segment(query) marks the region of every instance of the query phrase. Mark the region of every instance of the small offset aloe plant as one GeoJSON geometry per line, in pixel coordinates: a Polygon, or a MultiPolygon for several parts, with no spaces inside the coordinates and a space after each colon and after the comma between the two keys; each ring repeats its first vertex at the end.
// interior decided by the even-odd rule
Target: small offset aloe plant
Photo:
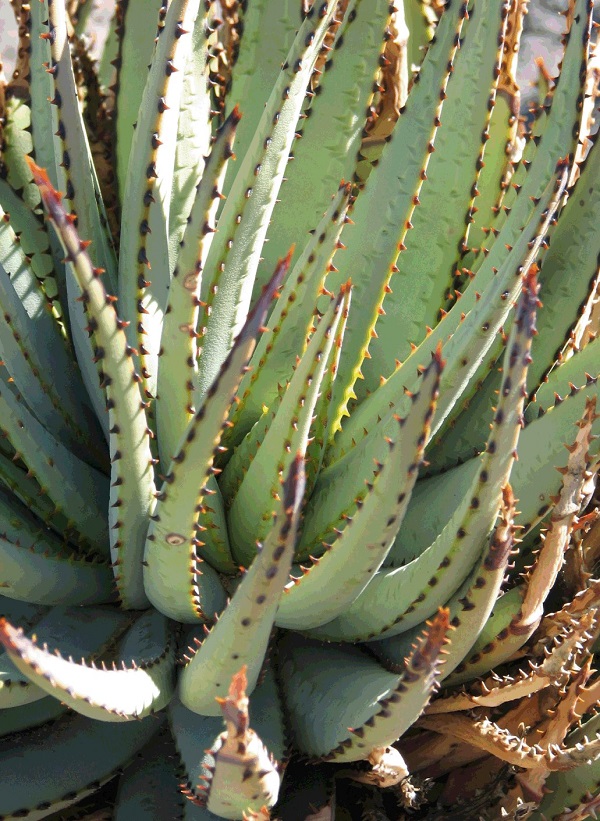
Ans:
{"type": "Polygon", "coordinates": [[[562,69],[556,81],[542,75],[529,119],[521,120],[515,76],[524,0],[456,0],[425,6],[418,0],[120,0],[101,62],[92,60],[86,23],[92,0],[11,0],[20,26],[18,66],[11,81],[1,80],[0,223],[0,642],[0,818],[40,819],[83,801],[119,774],[114,819],[243,819],[304,818],[320,804],[334,817],[330,778],[359,781],[365,817],[399,817],[584,819],[600,807],[599,680],[592,667],[600,633],[600,508],[593,503],[598,465],[600,148],[590,138],[599,79],[588,0],[568,0],[562,69]],[[311,762],[301,777],[282,780],[289,757],[311,762]]]}

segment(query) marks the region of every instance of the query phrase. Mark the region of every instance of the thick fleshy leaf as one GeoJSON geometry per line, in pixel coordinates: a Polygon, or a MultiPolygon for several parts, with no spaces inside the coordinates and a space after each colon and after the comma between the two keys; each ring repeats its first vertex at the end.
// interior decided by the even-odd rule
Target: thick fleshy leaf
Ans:
{"type": "Polygon", "coordinates": [[[110,602],[115,599],[113,574],[107,561],[77,550],[49,530],[43,529],[40,521],[4,488],[0,488],[0,565],[2,569],[1,590],[3,596],[27,602],[32,601],[43,605],[66,604],[94,604],[110,602]]]}
{"type": "MultiPolygon", "coordinates": [[[[105,607],[73,608],[54,607],[51,611],[31,627],[26,620],[11,618],[9,622],[28,632],[38,645],[56,647],[60,646],[63,657],[79,659],[97,659],[111,642],[119,638],[127,627],[130,621],[126,615],[114,609],[105,607]]],[[[12,708],[34,702],[45,697],[46,693],[43,689],[33,682],[28,674],[14,664],[7,652],[0,655],[0,708],[12,708]]]]}
{"type": "Polygon", "coordinates": [[[68,807],[96,791],[99,786],[114,776],[160,728],[162,720],[151,717],[145,720],[115,725],[94,720],[70,713],[40,730],[33,729],[0,740],[0,814],[8,818],[26,817],[34,821],[68,807]],[[23,765],[37,774],[35,778],[23,779],[23,765]],[[76,762],[76,766],[65,766],[65,762],[76,762]]]}
{"type": "Polygon", "coordinates": [[[281,658],[281,673],[285,700],[296,744],[303,753],[336,761],[354,761],[366,758],[373,749],[391,745],[416,720],[429,699],[435,685],[442,650],[448,628],[448,612],[441,611],[417,643],[401,676],[388,672],[358,648],[346,646],[328,646],[286,634],[279,647],[281,658]]]}
{"type": "Polygon", "coordinates": [[[269,531],[274,499],[277,500],[284,477],[297,453],[306,454],[314,412],[326,371],[332,357],[337,328],[342,320],[350,297],[350,286],[342,289],[337,297],[332,300],[328,310],[319,320],[302,359],[298,363],[279,404],[267,411],[257,423],[258,440],[251,463],[238,465],[231,459],[226,469],[226,474],[237,468],[241,475],[241,481],[228,512],[228,526],[234,557],[246,566],[255,554],[255,542],[263,540],[269,531]]]}
{"type": "Polygon", "coordinates": [[[248,751],[241,745],[231,757],[230,762],[224,755],[217,775],[215,756],[222,747],[224,736],[222,719],[215,716],[201,716],[188,710],[175,698],[169,706],[169,715],[172,731],[185,773],[183,787],[193,809],[198,809],[198,813],[191,811],[184,816],[192,821],[211,821],[223,816],[214,814],[205,807],[208,798],[207,791],[209,783],[215,809],[219,804],[224,810],[227,803],[239,814],[227,817],[240,818],[244,809],[238,806],[244,802],[247,809],[249,803],[244,785],[237,789],[235,797],[230,788],[232,778],[236,784],[240,774],[237,769],[247,752],[253,783],[258,785],[254,765],[255,760],[262,760],[266,765],[266,783],[274,786],[274,763],[265,756],[265,748],[274,755],[276,761],[281,761],[285,751],[285,734],[282,710],[279,701],[278,689],[271,671],[267,671],[266,677],[250,697],[249,714],[252,729],[248,730],[248,711],[239,715],[245,722],[245,738],[252,743],[248,751]]]}
{"type": "Polygon", "coordinates": [[[304,468],[302,455],[298,455],[292,465],[283,487],[272,528],[253,563],[218,620],[182,671],[179,682],[179,696],[183,704],[191,710],[203,715],[219,715],[217,697],[221,696],[242,664],[246,671],[245,693],[251,694],[256,686],[266,654],[276,612],[291,567],[297,535],[299,513],[304,493],[304,468]]]}
{"type": "Polygon", "coordinates": [[[429,426],[433,417],[443,362],[439,350],[422,380],[419,394],[414,396],[411,411],[405,419],[398,419],[397,438],[388,440],[389,453],[382,463],[378,463],[374,476],[367,482],[368,490],[351,516],[345,515],[345,528],[338,530],[335,522],[326,551],[305,573],[288,585],[277,613],[276,622],[279,627],[304,629],[325,624],[343,612],[367,586],[381,565],[399,529],[416,480],[425,445],[429,437],[429,426]]]}
{"type": "Polygon", "coordinates": [[[206,265],[213,274],[212,280],[203,283],[202,298],[206,303],[202,348],[199,364],[199,393],[204,396],[214,380],[246,318],[262,247],[295,134],[304,94],[326,34],[337,13],[337,0],[327,0],[313,6],[300,27],[295,40],[274,84],[259,123],[230,190],[218,223],[218,232],[211,246],[206,265]]]}
{"type": "Polygon", "coordinates": [[[153,397],[156,393],[159,349],[170,280],[169,249],[169,215],[173,184],[173,170],[178,131],[178,117],[183,95],[185,68],[192,46],[192,34],[200,6],[200,0],[175,0],[169,4],[161,25],[139,110],[132,142],[123,199],[127,206],[122,213],[119,265],[119,299],[124,318],[130,323],[126,331],[129,344],[139,354],[140,370],[145,388],[153,397]]]}
{"type": "Polygon", "coordinates": [[[38,185],[51,220],[55,226],[79,284],[95,346],[95,359],[101,363],[110,433],[111,475],[109,519],[112,557],[120,596],[126,607],[143,608],[148,604],[142,581],[142,552],[155,493],[152,455],[150,449],[150,433],[136,373],[132,359],[133,353],[126,341],[123,321],[118,317],[113,304],[114,298],[107,294],[99,278],[101,272],[93,266],[85,242],[80,239],[74,224],[75,218],[65,211],[58,193],[43,170],[30,163],[31,170],[38,185]]]}
{"type": "MultiPolygon", "coordinates": [[[[341,179],[353,179],[364,134],[365,111],[372,105],[374,95],[381,83],[381,64],[386,42],[390,36],[389,26],[394,8],[403,5],[396,0],[353,0],[345,3],[344,20],[336,31],[323,73],[319,80],[319,92],[310,98],[285,174],[263,252],[265,259],[259,268],[255,291],[276,259],[294,242],[303,242],[306,235],[317,223],[323,204],[334,191],[341,179]]],[[[348,271],[347,276],[355,276],[354,271],[348,271]]]]}
{"type": "Polygon", "coordinates": [[[195,189],[195,196],[181,237],[177,260],[169,288],[168,301],[162,332],[160,357],[158,367],[158,393],[156,401],[157,432],[160,457],[164,468],[168,467],[182,435],[194,413],[195,392],[198,376],[198,347],[196,330],[200,309],[201,282],[208,252],[215,230],[215,221],[224,171],[232,154],[236,128],[239,121],[239,112],[235,109],[218,133],[203,170],[202,178],[195,189]]]}
{"type": "Polygon", "coordinates": [[[160,493],[147,536],[144,563],[144,582],[147,595],[156,607],[171,618],[189,622],[212,618],[225,604],[225,592],[216,572],[208,564],[201,568],[196,549],[199,540],[199,515],[204,504],[212,504],[217,496],[210,488],[209,479],[214,476],[213,460],[229,409],[265,318],[268,307],[288,268],[289,258],[280,262],[270,282],[249,317],[226,361],[217,380],[192,418],[179,443],[160,493]],[[196,480],[178,480],[179,476],[188,476],[191,469],[196,480]]]}
{"type": "Polygon", "coordinates": [[[379,571],[370,584],[348,609],[333,622],[311,631],[311,635],[332,640],[354,640],[393,636],[419,624],[452,596],[468,575],[481,554],[487,536],[494,525],[501,503],[502,489],[509,478],[523,421],[522,416],[531,343],[535,330],[538,288],[533,267],[523,279],[523,289],[511,337],[507,346],[503,382],[498,405],[480,470],[437,539],[416,559],[396,569],[379,571]]]}
{"type": "Polygon", "coordinates": [[[122,668],[107,669],[104,664],[100,670],[93,664],[78,663],[42,648],[5,620],[0,621],[0,639],[14,663],[34,683],[46,692],[58,698],[79,713],[101,721],[119,722],[142,718],[163,708],[169,702],[174,690],[175,667],[174,644],[167,621],[160,613],[150,612],[141,616],[128,632],[120,649],[120,661],[122,668]]]}

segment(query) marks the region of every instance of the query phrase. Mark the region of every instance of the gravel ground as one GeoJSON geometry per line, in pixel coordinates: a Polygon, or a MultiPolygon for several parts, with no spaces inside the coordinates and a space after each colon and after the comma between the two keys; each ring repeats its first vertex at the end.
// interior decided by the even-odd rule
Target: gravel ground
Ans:
{"type": "MultiPolygon", "coordinates": [[[[550,70],[554,71],[558,62],[560,49],[559,45],[560,35],[563,29],[564,20],[557,12],[566,5],[565,0],[531,0],[525,28],[525,35],[522,46],[520,79],[524,100],[531,92],[531,84],[536,77],[535,57],[542,56],[550,70]]],[[[7,75],[12,71],[16,54],[16,42],[17,30],[8,0],[0,0],[0,48],[7,75]]],[[[95,0],[94,5],[93,18],[98,38],[98,46],[103,41],[113,5],[115,0],[95,0]]]]}

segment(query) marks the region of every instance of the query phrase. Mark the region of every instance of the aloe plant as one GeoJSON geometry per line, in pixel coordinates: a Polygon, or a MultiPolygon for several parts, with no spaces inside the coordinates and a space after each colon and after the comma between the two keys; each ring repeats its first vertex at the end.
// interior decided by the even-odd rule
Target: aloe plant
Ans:
{"type": "Polygon", "coordinates": [[[103,56],[94,63],[86,30],[92,0],[15,0],[20,57],[12,80],[0,80],[0,585],[0,817],[38,819],[68,809],[118,776],[114,819],[299,818],[320,802],[319,778],[360,782],[365,812],[420,812],[422,818],[584,818],[598,808],[600,745],[596,733],[600,681],[592,669],[600,631],[598,507],[593,505],[598,458],[599,145],[591,137],[598,76],[589,0],[569,0],[561,70],[523,121],[515,75],[525,4],[522,0],[452,0],[434,7],[415,0],[119,0],[103,56]],[[284,778],[289,758],[312,762],[302,779],[284,778]]]}

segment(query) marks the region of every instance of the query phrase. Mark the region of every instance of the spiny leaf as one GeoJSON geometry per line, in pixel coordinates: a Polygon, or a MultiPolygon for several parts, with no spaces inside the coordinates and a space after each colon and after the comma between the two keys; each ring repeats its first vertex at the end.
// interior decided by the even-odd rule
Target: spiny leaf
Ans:
{"type": "Polygon", "coordinates": [[[419,640],[402,676],[384,671],[373,659],[356,647],[345,645],[329,646],[288,633],[283,634],[278,650],[281,661],[280,674],[295,746],[312,757],[323,757],[337,761],[359,760],[368,756],[372,749],[393,743],[417,717],[429,699],[437,674],[437,669],[448,626],[448,614],[443,610],[433,621],[429,631],[419,640]],[[348,735],[349,728],[355,728],[356,733],[348,735]]]}
{"type": "Polygon", "coordinates": [[[173,178],[173,167],[177,136],[178,114],[182,99],[185,68],[192,44],[192,34],[201,0],[175,0],[169,4],[163,26],[157,39],[150,70],[141,102],[131,149],[123,200],[128,206],[123,209],[119,263],[119,296],[124,317],[129,322],[128,339],[130,345],[139,351],[141,373],[145,389],[154,397],[156,390],[160,339],[170,280],[169,251],[169,217],[173,178]]]}
{"type": "MultiPolygon", "coordinates": [[[[195,802],[205,800],[206,790],[202,788],[213,778],[215,763],[214,754],[221,744],[222,719],[215,716],[202,716],[187,710],[176,697],[169,706],[169,718],[174,738],[184,772],[182,790],[191,800],[186,803],[195,811],[189,814],[190,821],[212,821],[218,817],[205,808],[200,808],[195,802]]],[[[250,697],[249,709],[252,728],[258,737],[251,752],[255,752],[261,741],[270,750],[278,761],[283,760],[286,746],[282,712],[277,688],[272,671],[267,670],[266,676],[250,697]]],[[[216,800],[231,800],[230,791],[226,789],[223,796],[215,795],[216,800]]],[[[272,765],[269,761],[268,772],[272,774],[272,765]]],[[[226,776],[227,770],[226,762],[223,763],[226,776]]],[[[245,794],[243,790],[239,790],[241,797],[245,794]]],[[[217,794],[218,781],[214,786],[217,794]]]]}
{"type": "Polygon", "coordinates": [[[447,362],[440,390],[440,396],[431,435],[436,433],[479,369],[487,362],[494,361],[502,344],[502,327],[508,321],[512,308],[518,297],[522,274],[535,264],[541,247],[564,194],[568,171],[564,163],[559,163],[556,179],[552,180],[538,199],[529,223],[522,228],[498,270],[487,267],[487,259],[460,300],[441,320],[433,331],[374,393],[359,405],[332,444],[328,456],[328,463],[333,462],[350,447],[372,431],[392,405],[400,414],[407,403],[405,388],[414,391],[419,370],[425,366],[436,345],[442,342],[447,362]]]}
{"type": "MultiPolygon", "coordinates": [[[[572,392],[568,385],[564,398],[559,398],[542,407],[545,413],[527,424],[519,439],[518,458],[511,472],[511,485],[520,505],[515,523],[523,528],[522,536],[528,533],[549,511],[553,498],[560,490],[561,482],[560,474],[549,467],[562,467],[566,462],[566,452],[562,443],[574,440],[576,432],[575,426],[583,415],[587,399],[600,393],[600,381],[595,377],[589,379],[582,374],[591,366],[596,366],[600,342],[596,340],[562,366],[577,375],[581,369],[582,381],[572,392]]],[[[417,484],[400,533],[388,557],[389,566],[402,563],[421,553],[442,529],[453,514],[479,469],[482,455],[437,476],[425,479],[417,484]],[[426,499],[436,498],[436,505],[432,508],[426,499]]],[[[592,456],[598,453],[600,442],[596,440],[591,443],[590,452],[592,456]]],[[[600,431],[600,425],[595,421],[593,433],[600,431]]],[[[562,369],[557,369],[557,379],[562,369]]]]}
{"type": "Polygon", "coordinates": [[[50,218],[55,226],[78,281],[95,345],[95,356],[101,364],[103,384],[107,399],[111,452],[111,481],[109,519],[112,553],[120,597],[126,607],[141,608],[148,604],[142,581],[142,551],[153,502],[154,482],[148,425],[132,357],[133,352],[126,342],[123,321],[118,318],[111,297],[107,294],[99,278],[101,272],[91,264],[86,242],[80,239],[74,224],[75,218],[64,210],[59,193],[54,190],[46,173],[30,162],[30,167],[38,185],[50,218]]]}
{"type": "Polygon", "coordinates": [[[7,597],[46,605],[61,604],[95,604],[108,602],[114,599],[112,572],[106,562],[77,551],[49,530],[42,530],[39,521],[4,488],[0,488],[0,562],[2,573],[0,592],[7,597]]]}
{"type": "Polygon", "coordinates": [[[394,690],[379,701],[380,710],[360,726],[349,729],[352,734],[326,756],[325,760],[337,762],[359,760],[363,758],[367,749],[385,747],[402,736],[420,714],[435,691],[439,676],[439,669],[443,664],[444,645],[447,641],[450,628],[448,609],[441,609],[434,619],[428,623],[424,633],[418,637],[409,656],[406,660],[405,667],[394,690]]]}
{"type": "Polygon", "coordinates": [[[259,678],[280,598],[289,574],[296,540],[299,512],[304,493],[304,469],[302,456],[298,455],[292,464],[285,481],[273,526],[262,547],[222,615],[196,651],[182,672],[179,684],[179,696],[183,704],[193,711],[205,715],[219,715],[218,706],[215,700],[243,664],[246,680],[245,691],[251,695],[259,678]]]}
{"type": "Polygon", "coordinates": [[[315,408],[323,379],[332,351],[337,327],[341,321],[352,292],[348,284],[331,303],[329,309],[321,318],[311,338],[305,353],[294,372],[272,422],[265,424],[264,417],[257,424],[268,429],[243,477],[228,513],[229,534],[234,555],[238,562],[248,564],[254,554],[254,541],[261,541],[269,530],[274,500],[278,498],[283,477],[298,452],[305,454],[315,408]]]}
{"type": "Polygon", "coordinates": [[[443,363],[439,350],[424,377],[410,413],[405,419],[399,419],[396,438],[388,441],[389,453],[382,463],[378,463],[374,476],[368,483],[369,489],[351,517],[347,517],[344,528],[334,535],[324,554],[302,575],[289,584],[282,599],[276,618],[277,626],[288,628],[305,629],[327,623],[345,611],[367,586],[383,561],[398,531],[417,476],[434,411],[443,363]]]}
{"type": "Polygon", "coordinates": [[[68,708],[49,695],[34,702],[20,707],[14,707],[9,710],[3,710],[0,714],[0,737],[10,736],[19,733],[51,723],[65,713],[68,708]]]}
{"type": "Polygon", "coordinates": [[[4,380],[0,378],[0,401],[1,435],[6,438],[45,492],[55,505],[57,512],[65,513],[73,529],[84,536],[99,555],[107,555],[109,538],[105,517],[109,493],[108,480],[106,476],[77,457],[48,432],[16,397],[4,380]]]}
{"type": "MultiPolygon", "coordinates": [[[[446,289],[454,273],[454,261],[459,257],[465,224],[470,218],[470,209],[476,207],[479,173],[485,157],[487,128],[494,105],[508,11],[508,2],[479,0],[460,31],[461,47],[450,57],[452,72],[436,99],[437,86],[427,86],[432,83],[427,56],[420,71],[419,82],[409,96],[406,107],[407,118],[402,116],[372,180],[374,185],[383,165],[392,162],[386,157],[398,140],[397,152],[405,139],[403,163],[396,155],[397,183],[403,192],[403,211],[396,211],[398,229],[386,240],[385,235],[371,240],[382,268],[385,258],[387,287],[379,298],[381,310],[374,323],[377,336],[368,345],[369,357],[359,364],[365,381],[356,386],[361,396],[378,388],[380,375],[386,377],[393,371],[395,360],[403,360],[409,355],[411,344],[420,344],[426,334],[426,328],[435,326],[446,289]],[[415,122],[415,106],[422,105],[427,94],[429,98],[427,111],[439,125],[431,142],[436,151],[427,158],[425,139],[415,144],[402,132],[415,122]],[[460,144],[458,156],[453,147],[460,144]],[[419,143],[419,153],[412,150],[419,143]],[[397,247],[390,245],[393,237],[397,247]]],[[[358,257],[361,263],[372,253],[371,247],[357,247],[367,236],[354,236],[350,226],[343,234],[349,253],[340,256],[340,273],[358,257]]],[[[356,223],[364,219],[366,204],[356,207],[356,223]]],[[[446,30],[442,17],[435,38],[443,38],[446,30]]],[[[431,45],[431,59],[438,45],[431,45]]],[[[369,196],[370,180],[364,192],[369,196]]],[[[443,13],[453,14],[450,6],[443,13]]]]}
{"type": "Polygon", "coordinates": [[[215,231],[215,220],[223,177],[228,158],[232,155],[236,128],[241,116],[235,108],[218,133],[203,171],[182,237],[177,261],[171,281],[161,340],[161,349],[158,367],[158,392],[156,404],[157,430],[159,451],[164,469],[168,468],[182,434],[194,412],[195,392],[198,376],[198,334],[196,330],[201,306],[200,301],[201,281],[209,248],[215,231]]]}
{"type": "Polygon", "coordinates": [[[531,339],[534,334],[538,290],[535,269],[531,268],[524,278],[522,293],[512,334],[507,349],[502,390],[484,456],[478,473],[451,519],[436,540],[419,557],[400,568],[380,572],[346,612],[334,621],[310,632],[316,636],[331,639],[369,639],[394,635],[403,632],[429,616],[455,592],[465,579],[481,552],[484,539],[493,526],[501,504],[501,490],[508,480],[514,459],[521,426],[531,339]]]}
{"type": "MultiPolygon", "coordinates": [[[[116,265],[113,248],[108,237],[106,221],[94,165],[91,156],[80,109],[68,42],[66,12],[63,0],[43,0],[44,9],[47,9],[47,31],[42,34],[50,43],[50,60],[47,68],[53,83],[51,102],[53,107],[54,159],[58,189],[64,192],[69,208],[77,214],[80,234],[94,244],[92,252],[96,266],[104,270],[108,289],[116,288],[116,265]]],[[[80,304],[81,282],[68,263],[66,281],[69,314],[74,344],[80,363],[89,363],[92,348],[89,336],[85,331],[84,305],[80,304]]],[[[92,368],[82,365],[82,375],[97,413],[102,423],[103,398],[92,368]]]]}
{"type": "Polygon", "coordinates": [[[64,809],[96,791],[99,785],[113,777],[160,728],[162,720],[154,718],[117,725],[96,721],[71,713],[51,723],[42,733],[34,729],[0,740],[0,754],[2,761],[0,772],[0,813],[6,817],[19,817],[42,818],[49,813],[64,809]],[[22,779],[22,769],[25,760],[36,774],[36,778],[22,779]],[[77,767],[65,767],[65,761],[77,762],[77,767]]]}
{"type": "Polygon", "coordinates": [[[0,207],[0,304],[4,318],[0,338],[4,363],[10,362],[10,373],[25,400],[41,422],[56,436],[78,453],[91,454],[101,465],[102,461],[95,439],[98,433],[97,423],[85,398],[85,390],[75,363],[39,278],[47,268],[43,249],[48,250],[44,243],[44,230],[35,218],[21,223],[26,245],[34,252],[34,258],[30,260],[16,231],[22,211],[19,199],[0,191],[0,200],[5,204],[0,207]],[[10,214],[5,211],[5,207],[16,207],[17,225],[13,226],[10,214]],[[42,267],[34,270],[33,259],[37,260],[42,267]],[[28,237],[33,231],[33,241],[29,244],[28,237]]]}
{"type": "MultiPolygon", "coordinates": [[[[97,659],[108,645],[120,636],[129,625],[130,619],[124,614],[114,609],[94,607],[84,609],[55,607],[33,625],[7,615],[7,623],[16,624],[21,631],[26,630],[37,643],[45,648],[49,644],[53,647],[60,646],[63,657],[97,659]]],[[[26,673],[11,661],[8,652],[0,655],[1,682],[0,703],[1,708],[13,707],[34,702],[45,697],[46,691],[34,683],[26,673]]]]}
{"type": "Polygon", "coordinates": [[[220,21],[217,17],[217,5],[209,1],[199,12],[194,25],[191,50],[186,62],[178,124],[169,215],[169,263],[171,271],[176,267],[179,253],[179,247],[196,193],[196,187],[205,173],[205,164],[212,142],[212,84],[210,68],[212,54],[219,46],[218,34],[214,32],[220,21]]]}
{"type": "Polygon", "coordinates": [[[351,188],[349,183],[342,183],[322,218],[313,232],[283,285],[280,295],[266,323],[270,333],[260,338],[250,364],[252,369],[245,374],[240,387],[240,401],[232,410],[229,420],[233,424],[225,431],[224,442],[230,448],[239,444],[255,422],[262,416],[264,409],[277,401],[278,386],[290,379],[295,358],[304,353],[314,317],[315,306],[319,297],[323,292],[323,285],[346,217],[351,188]]]}
{"type": "MultiPolygon", "coordinates": [[[[354,0],[346,4],[344,19],[335,34],[319,84],[319,93],[308,92],[309,100],[298,130],[300,139],[295,141],[263,250],[264,260],[260,265],[255,286],[255,293],[273,262],[292,242],[303,241],[307,232],[317,224],[325,200],[335,189],[340,179],[353,179],[364,134],[364,114],[372,104],[374,95],[380,83],[382,57],[389,33],[391,15],[398,2],[391,3],[387,0],[354,0]]],[[[345,276],[355,276],[351,268],[345,276]]],[[[335,291],[340,286],[330,286],[335,291]]]]}
{"type": "Polygon", "coordinates": [[[276,803],[279,791],[280,777],[275,763],[258,735],[249,727],[248,700],[246,693],[246,670],[243,666],[239,673],[232,677],[228,695],[218,700],[226,725],[226,731],[221,735],[211,751],[214,758],[214,768],[210,778],[206,780],[206,794],[200,799],[193,798],[194,802],[206,807],[210,811],[224,818],[237,819],[241,813],[258,811],[263,807],[271,807],[276,803]]]}
{"type": "Polygon", "coordinates": [[[225,592],[215,571],[207,564],[201,570],[196,548],[199,541],[198,522],[202,506],[215,500],[207,483],[216,470],[212,466],[228,411],[261,329],[270,303],[288,269],[289,258],[280,262],[268,286],[248,318],[225,363],[218,378],[191,420],[179,443],[160,492],[147,536],[144,563],[144,581],[147,594],[156,607],[171,618],[192,622],[211,617],[225,605],[225,592]],[[189,473],[190,469],[194,471],[195,481],[178,481],[178,476],[189,473]]]}
{"type": "MultiPolygon", "coordinates": [[[[450,624],[453,629],[449,635],[440,681],[444,680],[465,657],[490,616],[503,582],[513,543],[514,500],[509,485],[503,489],[503,500],[500,520],[480,562],[460,588],[446,603],[449,613],[450,624]]],[[[369,646],[386,669],[392,672],[401,672],[407,654],[423,628],[422,624],[397,636],[373,642],[369,646]]]]}
{"type": "Polygon", "coordinates": [[[79,713],[102,721],[119,722],[142,718],[163,708],[169,702],[174,690],[174,647],[167,620],[160,614],[153,611],[141,616],[130,630],[123,643],[120,654],[123,668],[99,669],[94,665],[79,664],[43,649],[4,619],[0,620],[0,638],[14,664],[35,684],[47,693],[56,697],[79,713]]]}
{"type": "MultiPolygon", "coordinates": [[[[361,310],[351,317],[340,367],[340,378],[334,393],[334,403],[345,406],[353,396],[357,378],[373,338],[371,332],[375,326],[403,238],[416,202],[434,145],[447,85],[452,81],[453,65],[469,3],[452,3],[443,15],[437,30],[436,39],[427,53],[406,108],[406,116],[401,117],[397,127],[379,162],[358,199],[352,218],[355,224],[348,225],[342,236],[346,249],[340,261],[339,279],[330,278],[327,286],[335,290],[354,270],[369,270],[372,276],[359,279],[356,284],[361,310]],[[383,213],[379,203],[384,203],[383,213]]],[[[387,375],[385,371],[378,371],[377,378],[387,375]]]]}
{"type": "Polygon", "coordinates": [[[115,89],[115,129],[116,155],[115,159],[118,187],[123,203],[126,186],[131,147],[133,141],[145,84],[148,79],[148,69],[158,37],[159,13],[166,5],[164,0],[117,0],[115,11],[115,36],[117,43],[115,89]]]}
{"type": "Polygon", "coordinates": [[[295,133],[304,93],[329,26],[336,16],[337,0],[327,0],[306,17],[274,85],[259,124],[237,174],[219,219],[219,230],[211,246],[206,265],[213,274],[212,280],[203,284],[202,297],[207,303],[205,327],[199,364],[199,391],[201,397],[208,391],[240,330],[249,306],[261,250],[295,133]]]}

